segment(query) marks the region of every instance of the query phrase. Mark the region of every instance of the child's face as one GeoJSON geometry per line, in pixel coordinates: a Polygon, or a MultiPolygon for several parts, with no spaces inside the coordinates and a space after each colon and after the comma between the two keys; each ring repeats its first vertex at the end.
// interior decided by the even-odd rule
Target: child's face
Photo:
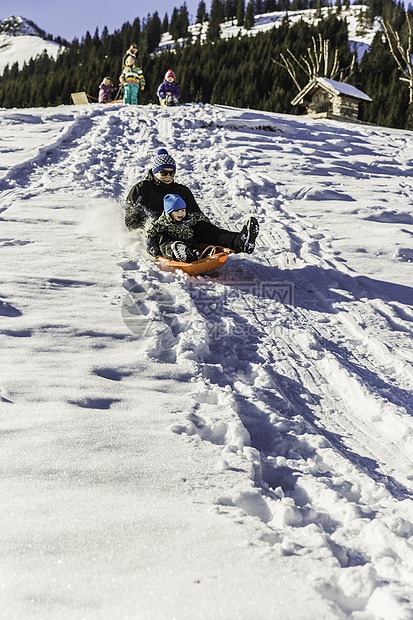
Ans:
{"type": "Polygon", "coordinates": [[[166,81],[170,83],[174,82],[174,78],[172,76],[168,76],[167,78],[166,76],[166,81]]]}
{"type": "Polygon", "coordinates": [[[103,81],[104,84],[108,86],[112,85],[111,84],[111,80],[109,78],[105,78],[103,81]]]}
{"type": "Polygon", "coordinates": [[[176,210],[171,212],[170,214],[171,216],[174,220],[179,222],[183,220],[186,216],[186,209],[184,208],[185,209],[176,210]]]}

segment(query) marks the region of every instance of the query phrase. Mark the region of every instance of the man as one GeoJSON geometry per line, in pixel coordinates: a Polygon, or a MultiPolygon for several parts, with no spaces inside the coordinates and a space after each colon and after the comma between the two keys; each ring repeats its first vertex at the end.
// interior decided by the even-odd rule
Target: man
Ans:
{"type": "MultiPolygon", "coordinates": [[[[175,161],[166,149],[159,149],[153,161],[153,165],[145,179],[139,182],[132,187],[126,199],[125,223],[129,230],[144,228],[147,222],[157,219],[162,214],[164,207],[164,198],[168,193],[180,196],[186,204],[186,208],[188,213],[201,211],[190,189],[186,186],[175,181],[176,165],[175,161]]],[[[237,253],[244,252],[252,254],[255,248],[255,243],[259,230],[259,225],[256,217],[250,217],[245,224],[240,232],[231,231],[219,228],[209,221],[200,221],[194,228],[196,239],[209,244],[225,247],[233,250],[237,253]]]]}

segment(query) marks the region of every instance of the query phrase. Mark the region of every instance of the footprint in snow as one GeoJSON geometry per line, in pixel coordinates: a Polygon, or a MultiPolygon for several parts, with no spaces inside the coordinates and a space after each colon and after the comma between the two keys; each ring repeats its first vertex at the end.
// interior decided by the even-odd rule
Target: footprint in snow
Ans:
{"type": "Polygon", "coordinates": [[[13,246],[21,246],[33,243],[32,241],[26,241],[20,240],[13,238],[2,238],[4,239],[0,239],[0,247],[13,246]]]}
{"type": "Polygon", "coordinates": [[[8,303],[0,300],[0,316],[14,317],[18,317],[22,315],[22,312],[8,303]]]}

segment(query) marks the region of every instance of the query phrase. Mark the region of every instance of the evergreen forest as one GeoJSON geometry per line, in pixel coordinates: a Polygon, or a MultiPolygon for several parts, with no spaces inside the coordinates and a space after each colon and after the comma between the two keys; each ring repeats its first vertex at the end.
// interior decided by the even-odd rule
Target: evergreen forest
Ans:
{"type": "MultiPolygon", "coordinates": [[[[186,4],[161,20],[157,12],[142,20],[137,18],[110,35],[106,27],[92,36],[88,31],[81,40],[75,39],[70,43],[57,39],[66,49],[54,60],[45,54],[26,63],[20,71],[17,63],[5,69],[0,81],[0,106],[4,108],[45,107],[71,103],[70,93],[84,91],[97,100],[99,84],[105,76],[110,76],[116,86],[122,69],[122,57],[133,41],[140,47],[138,64],[142,67],[146,81],[145,90],[139,92],[139,104],[158,103],[156,91],[167,69],[174,70],[182,92],[181,103],[199,102],[257,109],[274,112],[301,114],[305,109],[291,106],[291,101],[297,93],[297,87],[289,73],[278,61],[287,48],[298,58],[306,53],[314,38],[321,37],[330,41],[343,67],[349,66],[352,60],[346,20],[340,18],[341,0],[336,3],[316,26],[303,21],[291,25],[288,16],[288,9],[316,8],[305,0],[252,0],[245,6],[244,0],[213,0],[209,15],[202,0],[198,6],[197,23],[208,22],[207,40],[191,42],[188,32],[189,20],[186,4]],[[256,14],[283,9],[286,13],[280,26],[254,36],[239,36],[226,40],[220,38],[220,24],[229,19],[247,29],[251,28],[256,14]],[[154,53],[164,32],[169,32],[177,42],[174,50],[154,53]]],[[[400,79],[400,73],[383,35],[380,31],[375,37],[368,52],[356,63],[348,81],[371,97],[374,103],[362,103],[359,119],[379,125],[400,128],[409,128],[409,90],[400,79]]],[[[375,17],[382,15],[403,38],[407,37],[404,5],[393,0],[367,0],[364,19],[372,23],[375,17]]],[[[300,79],[305,83],[305,76],[301,74],[300,79]]]]}

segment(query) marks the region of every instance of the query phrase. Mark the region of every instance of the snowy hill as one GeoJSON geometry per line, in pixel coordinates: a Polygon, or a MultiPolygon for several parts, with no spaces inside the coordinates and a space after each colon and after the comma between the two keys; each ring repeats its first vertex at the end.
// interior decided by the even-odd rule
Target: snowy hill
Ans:
{"type": "Polygon", "coordinates": [[[412,214],[413,146],[410,132],[199,104],[162,109],[158,106],[118,106],[114,104],[0,111],[1,264],[0,323],[2,350],[0,373],[1,431],[2,614],[10,620],[58,618],[93,620],[100,618],[247,620],[407,620],[413,618],[413,288],[412,214]],[[159,146],[166,146],[177,160],[178,180],[189,185],[204,212],[215,222],[237,231],[251,212],[260,220],[261,231],[254,255],[232,255],[214,279],[161,272],[146,255],[141,235],[129,233],[123,225],[123,200],[132,183],[144,177],[159,146]]]}
{"type": "MultiPolygon", "coordinates": [[[[221,37],[226,39],[242,35],[254,36],[261,32],[265,32],[280,25],[287,14],[291,24],[301,21],[316,25],[322,18],[326,18],[332,9],[328,7],[319,9],[311,9],[283,12],[275,12],[256,15],[254,26],[248,31],[241,27],[236,26],[236,20],[221,24],[221,37]]],[[[342,19],[347,21],[351,50],[357,50],[358,60],[367,51],[377,31],[382,30],[379,18],[375,19],[374,24],[370,27],[364,18],[368,7],[361,5],[354,5],[346,9],[344,6],[338,16],[342,19]]],[[[205,40],[209,22],[202,24],[197,23],[189,27],[189,31],[192,36],[192,42],[196,41],[199,37],[201,41],[205,40]]],[[[175,43],[169,33],[164,33],[158,51],[162,51],[174,47],[175,43]]],[[[183,43],[180,39],[177,43],[183,43]]]]}
{"type": "Polygon", "coordinates": [[[55,58],[59,54],[60,47],[57,43],[43,39],[39,28],[33,23],[18,16],[14,16],[0,21],[0,76],[8,64],[10,68],[17,61],[21,69],[24,63],[46,51],[48,55],[55,58]]]}

